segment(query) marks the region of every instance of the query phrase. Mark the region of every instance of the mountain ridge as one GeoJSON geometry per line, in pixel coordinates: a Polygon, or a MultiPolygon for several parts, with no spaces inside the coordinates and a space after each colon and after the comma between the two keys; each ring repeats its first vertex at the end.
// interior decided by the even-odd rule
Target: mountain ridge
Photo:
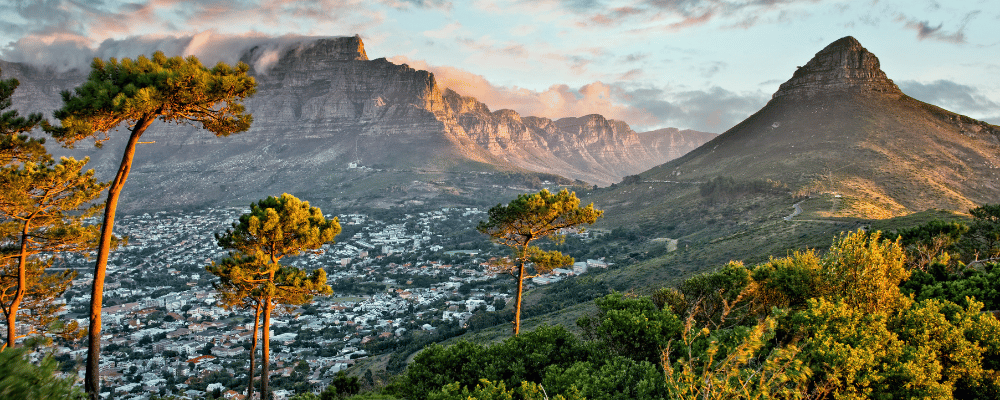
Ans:
{"type": "MultiPolygon", "coordinates": [[[[370,60],[360,36],[305,41],[283,49],[254,47],[243,55],[258,83],[258,94],[244,102],[256,119],[250,131],[222,139],[184,125],[154,124],[143,138],[154,143],[141,146],[123,205],[132,204],[138,209],[186,205],[252,201],[264,196],[288,191],[339,200],[361,201],[358,196],[388,199],[385,193],[395,190],[404,198],[464,191],[435,174],[524,173],[536,171],[605,185],[666,160],[633,145],[636,136],[626,124],[594,118],[595,123],[568,135],[553,120],[521,116],[512,111],[490,112],[487,105],[438,86],[432,73],[392,63],[383,58],[370,60]],[[376,175],[375,169],[385,172],[376,182],[364,182],[358,171],[376,175]],[[521,140],[498,139],[494,133],[519,131],[521,140]],[[472,126],[490,127],[493,131],[469,131],[472,126]],[[178,197],[166,199],[156,193],[178,193],[178,197]],[[425,178],[403,177],[404,172],[425,178]]],[[[86,76],[81,70],[62,73],[49,68],[2,62],[3,76],[20,78],[21,86],[14,96],[15,109],[48,113],[61,105],[59,91],[78,86],[86,76]]],[[[111,140],[99,152],[81,143],[75,151],[52,149],[60,155],[90,156],[91,166],[100,171],[114,171],[123,144],[111,140]]]]}

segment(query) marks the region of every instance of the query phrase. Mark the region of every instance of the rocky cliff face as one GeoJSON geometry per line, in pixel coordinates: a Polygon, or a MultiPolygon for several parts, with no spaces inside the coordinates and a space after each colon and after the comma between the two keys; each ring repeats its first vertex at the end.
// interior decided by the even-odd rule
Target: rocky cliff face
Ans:
{"type": "Polygon", "coordinates": [[[847,36],[832,43],[819,52],[805,66],[799,67],[791,79],[780,86],[773,98],[785,96],[811,96],[840,91],[860,91],[877,92],[892,95],[902,95],[902,91],[881,71],[878,58],[867,50],[853,37],[847,36]]]}
{"type": "MultiPolygon", "coordinates": [[[[526,170],[550,173],[600,184],[614,183],[624,176],[666,161],[663,151],[651,151],[623,121],[609,121],[598,115],[552,121],[544,118],[523,117],[510,110],[493,111],[477,100],[438,87],[431,73],[379,59],[369,60],[360,37],[309,40],[276,52],[250,48],[241,59],[256,68],[251,70],[258,82],[257,94],[245,104],[255,118],[250,131],[221,139],[186,125],[154,124],[142,139],[156,143],[141,145],[125,195],[136,208],[157,208],[157,201],[172,204],[213,203],[233,196],[251,200],[285,191],[339,192],[343,170],[356,171],[359,165],[389,171],[435,171],[476,172],[526,170]]],[[[58,72],[40,67],[2,63],[3,77],[17,77],[22,83],[15,95],[15,109],[50,112],[61,105],[59,92],[79,85],[85,78],[85,71],[58,72]]],[[[113,140],[98,151],[81,142],[76,150],[64,154],[92,157],[92,167],[109,176],[116,168],[124,143],[113,140]]]]}
{"type": "Polygon", "coordinates": [[[660,130],[641,134],[635,132],[624,122],[605,118],[596,114],[573,118],[552,119],[522,115],[512,110],[490,111],[487,106],[470,97],[464,97],[453,91],[447,89],[444,96],[446,102],[469,138],[481,147],[497,157],[530,170],[551,172],[594,183],[607,184],[619,181],[621,177],[647,169],[681,155],[714,137],[714,134],[691,131],[680,132],[675,129],[676,136],[688,137],[678,141],[678,147],[663,143],[660,130]]]}

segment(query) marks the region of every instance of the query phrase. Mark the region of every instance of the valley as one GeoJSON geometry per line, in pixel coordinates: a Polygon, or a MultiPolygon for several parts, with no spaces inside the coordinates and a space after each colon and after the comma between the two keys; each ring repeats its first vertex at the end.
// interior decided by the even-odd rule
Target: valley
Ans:
{"type": "MultiPolygon", "coordinates": [[[[476,208],[422,208],[428,211],[377,212],[377,216],[357,213],[338,216],[345,229],[341,237],[321,254],[296,257],[287,264],[307,269],[324,268],[335,293],[278,316],[271,323],[277,394],[323,389],[336,374],[373,354],[384,354],[386,347],[404,347],[413,341],[441,340],[464,333],[474,315],[484,316],[506,308],[511,299],[510,278],[488,271],[489,260],[503,253],[474,229],[486,212],[476,208]],[[304,376],[294,367],[301,361],[309,365],[304,376]]],[[[217,279],[205,271],[205,265],[226,255],[216,244],[212,234],[221,232],[245,210],[239,207],[188,212],[157,212],[123,217],[115,231],[129,243],[111,254],[105,288],[104,322],[106,335],[102,342],[110,356],[102,358],[101,368],[116,398],[141,398],[144,393],[172,394],[199,397],[212,392],[215,387],[236,388],[247,381],[245,365],[253,323],[248,310],[220,308],[212,285],[217,279]]],[[[73,269],[79,273],[71,290],[65,294],[66,306],[60,317],[86,325],[92,262],[69,254],[54,270],[73,269]]],[[[571,268],[534,279],[534,285],[544,285],[609,268],[603,259],[582,260],[571,268]]],[[[57,346],[55,354],[65,372],[75,373],[86,350],[71,342],[57,346]]],[[[584,235],[572,241],[586,240],[584,235]]]]}

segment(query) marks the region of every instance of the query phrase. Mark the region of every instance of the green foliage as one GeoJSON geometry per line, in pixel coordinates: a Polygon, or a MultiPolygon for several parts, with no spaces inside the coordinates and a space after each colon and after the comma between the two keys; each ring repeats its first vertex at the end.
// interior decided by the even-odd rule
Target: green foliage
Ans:
{"type": "Polygon", "coordinates": [[[740,322],[749,315],[748,306],[744,294],[752,280],[750,271],[741,262],[730,262],[718,271],[697,275],[683,282],[678,288],[684,303],[682,307],[684,314],[695,318],[699,325],[709,324],[714,327],[725,327],[740,322]]]}
{"type": "Polygon", "coordinates": [[[952,303],[935,300],[913,302],[903,298],[897,312],[868,312],[844,301],[812,300],[808,309],[791,316],[789,323],[803,339],[803,359],[809,360],[816,373],[812,383],[812,391],[832,394],[832,398],[917,398],[921,397],[954,398],[957,390],[974,396],[961,398],[992,398],[981,394],[996,394],[998,388],[997,371],[992,369],[984,361],[998,356],[995,338],[986,338],[998,331],[998,321],[991,316],[980,312],[981,304],[975,303],[964,309],[952,303]]]}
{"type": "Polygon", "coordinates": [[[360,391],[360,381],[358,377],[354,376],[348,376],[344,371],[340,371],[336,375],[329,386],[320,393],[319,400],[331,400],[343,398],[356,394],[360,391]]]}
{"type": "Polygon", "coordinates": [[[901,297],[899,285],[909,277],[910,273],[905,267],[905,258],[899,241],[882,240],[879,232],[869,234],[860,231],[844,235],[832,247],[823,260],[822,278],[828,284],[833,295],[844,299],[847,304],[870,313],[881,310],[892,310],[899,304],[901,297]]]}
{"type": "MultiPolygon", "coordinates": [[[[216,235],[219,246],[230,250],[229,256],[206,267],[207,271],[219,277],[220,281],[212,285],[220,294],[220,306],[229,309],[236,307],[254,311],[255,328],[258,321],[263,316],[263,342],[261,392],[267,392],[268,372],[269,319],[274,307],[283,305],[288,312],[293,305],[307,304],[316,295],[332,295],[332,290],[326,283],[325,269],[319,268],[310,273],[296,267],[284,266],[278,262],[284,257],[298,255],[306,251],[320,252],[321,246],[332,241],[341,229],[337,219],[326,220],[321,210],[286,193],[279,198],[269,197],[251,205],[251,212],[240,216],[239,221],[224,233],[216,235]]],[[[251,359],[250,374],[252,380],[254,363],[251,359]]],[[[252,347],[256,348],[256,330],[252,347]]]]}
{"type": "Polygon", "coordinates": [[[430,393],[435,392],[446,385],[458,382],[459,387],[474,387],[481,378],[493,381],[501,381],[510,386],[516,386],[522,381],[541,383],[546,369],[553,365],[567,367],[578,361],[589,361],[593,356],[592,352],[572,334],[560,327],[542,326],[533,331],[509,338],[501,343],[488,347],[463,341],[448,347],[437,345],[428,346],[414,358],[400,382],[396,383],[393,390],[398,396],[408,398],[424,398],[430,393]]]}
{"type": "Polygon", "coordinates": [[[947,222],[935,220],[922,225],[897,231],[902,245],[906,251],[908,264],[911,269],[927,269],[930,265],[939,263],[947,265],[954,255],[958,255],[960,241],[969,231],[970,227],[964,223],[956,222],[947,222]]]}
{"type": "Polygon", "coordinates": [[[13,104],[11,97],[20,83],[15,79],[0,80],[0,165],[6,165],[12,163],[36,160],[48,157],[43,145],[45,139],[32,138],[26,134],[41,125],[46,125],[41,113],[32,113],[26,117],[19,114],[18,110],[10,110],[13,104]]]}
{"type": "Polygon", "coordinates": [[[477,229],[482,233],[489,235],[494,242],[511,248],[514,252],[514,263],[534,262],[536,271],[547,272],[555,268],[572,262],[570,258],[559,257],[557,252],[543,252],[529,244],[533,241],[555,235],[561,230],[578,226],[582,224],[593,224],[603,211],[593,209],[593,204],[581,208],[577,196],[565,189],[554,195],[544,189],[536,194],[523,194],[505,206],[500,204],[489,210],[489,220],[480,222],[477,229]]]}
{"type": "Polygon", "coordinates": [[[25,359],[26,354],[24,349],[7,349],[0,352],[0,398],[9,399],[37,400],[58,399],[85,399],[84,394],[75,386],[73,377],[59,378],[54,376],[57,369],[57,362],[50,357],[45,357],[38,366],[25,359]]]}
{"type": "Polygon", "coordinates": [[[670,309],[658,309],[651,299],[647,297],[626,296],[620,293],[613,293],[597,300],[598,314],[594,317],[583,317],[576,322],[585,332],[585,336],[598,342],[613,354],[641,361],[646,361],[653,365],[660,361],[661,352],[668,347],[671,340],[679,336],[683,324],[670,309]]]}
{"type": "Polygon", "coordinates": [[[598,313],[578,321],[592,341],[586,344],[551,328],[523,334],[491,347],[464,343],[449,347],[431,346],[418,355],[396,387],[396,394],[406,398],[532,398],[511,388],[523,382],[545,388],[547,398],[578,395],[590,399],[894,399],[898,398],[993,399],[1000,395],[1000,322],[990,313],[982,313],[983,304],[970,298],[954,301],[933,297],[947,289],[952,298],[959,293],[994,293],[1000,267],[990,264],[957,275],[939,266],[913,272],[913,280],[927,280],[915,297],[906,296],[900,286],[908,277],[902,241],[883,240],[880,234],[860,231],[841,235],[825,253],[802,251],[749,268],[734,262],[713,273],[694,276],[674,289],[661,289],[648,298],[613,293],[597,300],[598,313]],[[579,350],[554,352],[549,345],[564,336],[562,347],[579,350]],[[967,292],[957,288],[963,279],[967,292]],[[682,324],[676,313],[687,315],[682,324]]]}
{"type": "Polygon", "coordinates": [[[762,307],[770,307],[774,306],[786,308],[800,309],[805,308],[809,299],[827,294],[827,283],[821,279],[822,261],[815,251],[811,251],[795,252],[791,256],[783,258],[773,258],[767,262],[754,268],[752,275],[755,283],[756,292],[754,297],[762,303],[762,307]]]}
{"type": "Polygon", "coordinates": [[[152,59],[141,56],[134,60],[126,58],[119,62],[113,58],[106,61],[94,59],[86,82],[72,91],[62,91],[63,106],[53,113],[62,126],[46,128],[50,134],[65,147],[73,147],[78,140],[93,138],[98,147],[109,138],[109,132],[124,124],[130,132],[117,173],[108,189],[108,194],[97,252],[90,308],[91,321],[88,327],[88,352],[85,382],[87,393],[96,398],[100,390],[99,365],[103,287],[113,234],[113,228],[118,199],[130,172],[139,139],[154,121],[197,124],[218,136],[247,131],[253,118],[245,112],[242,100],[254,94],[256,82],[246,74],[250,67],[240,62],[233,68],[221,62],[212,69],[205,68],[194,55],[184,59],[177,57],[168,58],[161,52],[155,52],[152,59]]]}
{"type": "Polygon", "coordinates": [[[962,270],[964,266],[986,261],[994,261],[1000,259],[1000,204],[996,205],[987,204],[968,210],[973,219],[970,224],[959,222],[946,222],[935,220],[919,226],[899,230],[898,233],[906,250],[909,266],[913,269],[926,270],[936,264],[941,264],[950,269],[956,271],[962,270]]]}
{"type": "Polygon", "coordinates": [[[564,189],[555,195],[544,189],[536,194],[523,194],[506,205],[499,204],[488,211],[489,220],[480,222],[477,227],[480,232],[489,236],[496,243],[509,247],[515,255],[507,262],[502,262],[495,266],[498,270],[509,273],[514,276],[518,283],[515,302],[514,321],[514,335],[519,334],[520,326],[523,281],[537,275],[525,275],[526,264],[530,264],[538,274],[549,272],[558,267],[573,264],[573,257],[566,256],[556,250],[545,251],[531,245],[533,241],[548,237],[555,237],[558,242],[562,239],[558,234],[561,230],[576,227],[583,224],[593,224],[604,212],[594,209],[592,204],[582,208],[576,195],[564,189]]]}
{"type": "Polygon", "coordinates": [[[690,323],[685,327],[679,347],[672,352],[680,355],[675,362],[671,361],[670,350],[664,352],[663,368],[670,399],[798,399],[807,397],[807,384],[812,370],[801,360],[796,358],[799,350],[794,346],[775,349],[769,353],[764,352],[774,337],[776,324],[773,319],[767,319],[750,329],[740,329],[735,344],[728,345],[706,328],[694,333],[690,323]],[[698,349],[697,342],[708,343],[702,349],[698,349]]]}
{"type": "MultiPolygon", "coordinates": [[[[0,194],[0,308],[4,314],[7,330],[5,346],[13,347],[16,339],[15,328],[19,314],[23,316],[21,325],[30,327],[31,334],[43,333],[56,325],[56,314],[63,307],[53,302],[66,291],[75,275],[71,270],[61,274],[46,274],[45,271],[61,253],[87,251],[96,240],[96,226],[84,226],[83,220],[102,206],[89,204],[108,186],[95,181],[93,170],[84,170],[87,159],[80,161],[70,158],[62,158],[57,164],[41,145],[43,141],[30,138],[22,134],[43,123],[40,114],[33,114],[27,118],[20,117],[16,111],[7,111],[0,115],[0,184],[3,190],[0,194]]],[[[9,98],[17,84],[16,80],[0,81],[0,109],[5,109],[12,105],[9,98]]],[[[59,324],[65,337],[72,338],[76,330],[76,322],[66,325],[59,324]]]]}
{"type": "Polygon", "coordinates": [[[251,212],[240,216],[239,221],[224,233],[216,235],[219,246],[231,250],[230,256],[205,268],[221,279],[214,285],[221,295],[223,307],[252,308],[266,300],[276,304],[297,305],[308,303],[315,294],[327,295],[333,293],[326,283],[326,275],[323,269],[316,269],[310,275],[301,269],[279,265],[279,260],[284,257],[298,255],[306,251],[319,252],[322,245],[332,242],[334,237],[340,232],[340,225],[336,218],[327,221],[319,208],[313,207],[289,194],[284,194],[279,198],[269,197],[251,205],[251,212]]]}
{"type": "Polygon", "coordinates": [[[965,304],[965,298],[973,298],[984,303],[985,308],[991,310],[1000,309],[1000,263],[985,263],[979,268],[966,267],[952,273],[944,264],[934,263],[926,271],[914,270],[909,280],[900,286],[903,293],[913,295],[916,300],[937,299],[945,300],[959,304],[965,304]]]}
{"type": "Polygon", "coordinates": [[[141,56],[134,60],[126,58],[119,61],[113,58],[106,61],[94,58],[87,81],[72,92],[65,90],[62,94],[64,106],[53,114],[62,122],[62,127],[53,130],[53,136],[63,144],[70,145],[79,140],[104,132],[104,138],[97,138],[98,144],[107,139],[107,133],[122,123],[146,125],[154,119],[176,123],[196,122],[207,130],[221,136],[248,130],[253,118],[245,112],[242,100],[254,95],[256,83],[253,78],[246,75],[249,66],[239,62],[234,68],[221,62],[211,69],[204,67],[196,57],[167,57],[161,52],[154,52],[152,59],[141,56]]]}
{"type": "Polygon", "coordinates": [[[771,260],[754,268],[752,275],[753,282],[747,286],[747,292],[742,294],[742,301],[749,303],[753,316],[769,312],[771,307],[803,309],[810,298],[842,299],[854,307],[858,307],[869,312],[894,309],[902,298],[899,285],[909,277],[910,273],[905,266],[905,257],[899,241],[882,240],[880,232],[870,233],[858,231],[846,234],[837,239],[826,254],[820,257],[814,251],[796,252],[790,256],[771,260]]]}
{"type": "Polygon", "coordinates": [[[789,190],[786,184],[769,180],[757,180],[739,181],[730,177],[715,177],[706,182],[702,183],[699,187],[699,194],[708,201],[714,203],[728,201],[750,195],[783,195],[788,194],[789,190]]]}
{"type": "Polygon", "coordinates": [[[976,257],[976,259],[991,259],[1000,257],[1000,204],[988,204],[980,207],[974,208],[968,211],[974,220],[970,229],[969,234],[976,257]]]}
{"type": "MultiPolygon", "coordinates": [[[[546,400],[550,399],[543,387],[536,383],[523,381],[520,387],[508,390],[504,382],[495,383],[486,379],[481,379],[474,389],[470,390],[466,387],[461,387],[457,382],[444,386],[440,392],[429,393],[427,400],[511,400],[515,399],[524,400],[546,400]]],[[[553,396],[550,400],[581,400],[586,399],[575,392],[564,396],[560,394],[553,396]]]]}
{"type": "Polygon", "coordinates": [[[655,365],[645,361],[637,361],[626,357],[614,356],[604,360],[599,360],[595,362],[579,361],[567,368],[552,366],[546,370],[543,384],[554,393],[563,393],[572,394],[577,392],[587,399],[596,400],[665,399],[666,388],[662,372],[655,365]]]}

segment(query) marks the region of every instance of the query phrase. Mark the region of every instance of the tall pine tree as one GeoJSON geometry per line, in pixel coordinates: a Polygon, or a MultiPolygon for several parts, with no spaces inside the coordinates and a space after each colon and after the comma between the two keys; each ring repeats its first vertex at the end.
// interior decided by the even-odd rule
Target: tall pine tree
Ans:
{"type": "Polygon", "coordinates": [[[492,241],[510,248],[514,253],[509,262],[498,266],[501,270],[514,276],[517,281],[515,316],[513,323],[513,332],[515,336],[519,334],[521,307],[524,280],[549,272],[555,268],[573,263],[573,259],[555,250],[545,251],[531,244],[535,241],[558,234],[562,229],[571,228],[584,224],[593,224],[604,212],[594,209],[592,204],[582,208],[576,195],[564,189],[555,195],[544,189],[536,194],[523,194],[506,205],[499,204],[488,211],[489,220],[479,222],[478,229],[481,233],[489,235],[492,241]],[[534,267],[536,275],[526,275],[526,269],[529,265],[534,267]]]}
{"type": "Polygon", "coordinates": [[[53,253],[88,251],[96,241],[97,226],[84,224],[84,218],[94,214],[100,206],[90,204],[108,185],[96,182],[93,170],[83,170],[88,160],[77,161],[70,158],[62,158],[58,164],[49,159],[39,163],[11,164],[0,168],[0,187],[5,188],[0,195],[0,229],[4,241],[0,271],[0,305],[7,322],[7,340],[5,346],[13,347],[17,338],[15,324],[22,301],[27,301],[36,327],[43,328],[59,308],[54,302],[68,287],[75,273],[47,274],[44,270],[54,262],[53,253]]]}
{"type": "MultiPolygon", "coordinates": [[[[321,246],[333,242],[333,238],[342,230],[336,217],[328,221],[322,214],[321,210],[287,193],[277,198],[269,197],[251,205],[251,212],[243,215],[225,233],[216,235],[219,246],[230,250],[230,256],[205,268],[221,280],[214,286],[221,294],[223,307],[238,307],[255,310],[256,317],[262,317],[261,398],[267,398],[269,371],[269,328],[271,313],[283,305],[288,312],[288,307],[308,303],[316,295],[329,295],[333,291],[326,283],[326,273],[321,267],[310,273],[295,267],[281,265],[278,261],[287,256],[295,256],[307,252],[321,252],[321,246]]],[[[253,365],[251,360],[250,381],[247,397],[252,397],[253,365]]]]}
{"type": "Polygon", "coordinates": [[[249,67],[241,62],[234,68],[221,62],[211,69],[205,68],[196,57],[167,57],[161,52],[156,52],[151,59],[141,56],[134,60],[126,58],[119,61],[113,58],[106,61],[94,59],[87,81],[75,90],[62,93],[64,106],[53,113],[63,126],[52,129],[52,136],[68,147],[78,141],[92,137],[98,145],[108,139],[111,131],[124,123],[128,128],[130,134],[118,171],[109,188],[95,266],[90,308],[89,343],[84,387],[91,399],[98,400],[100,388],[99,369],[102,300],[107,261],[111,246],[114,220],[120,193],[128,177],[137,145],[142,135],[156,119],[165,122],[199,124],[205,129],[219,136],[245,131],[250,127],[253,118],[245,112],[242,100],[254,94],[256,85],[254,79],[246,75],[249,67]]]}
{"type": "Polygon", "coordinates": [[[20,310],[30,310],[26,315],[29,334],[46,330],[55,319],[55,313],[63,307],[54,301],[68,288],[74,273],[49,274],[44,270],[54,262],[53,252],[80,251],[87,250],[95,237],[96,227],[83,226],[83,218],[96,211],[89,203],[106,187],[94,179],[92,170],[84,171],[87,160],[79,161],[63,158],[57,164],[43,147],[44,139],[29,137],[28,133],[40,126],[48,126],[41,114],[34,113],[25,117],[11,109],[13,92],[20,85],[16,79],[0,80],[0,185],[3,189],[0,193],[0,307],[6,323],[6,340],[0,348],[14,346],[17,339],[17,321],[20,310]],[[41,253],[48,253],[48,257],[41,257],[41,253]]]}

